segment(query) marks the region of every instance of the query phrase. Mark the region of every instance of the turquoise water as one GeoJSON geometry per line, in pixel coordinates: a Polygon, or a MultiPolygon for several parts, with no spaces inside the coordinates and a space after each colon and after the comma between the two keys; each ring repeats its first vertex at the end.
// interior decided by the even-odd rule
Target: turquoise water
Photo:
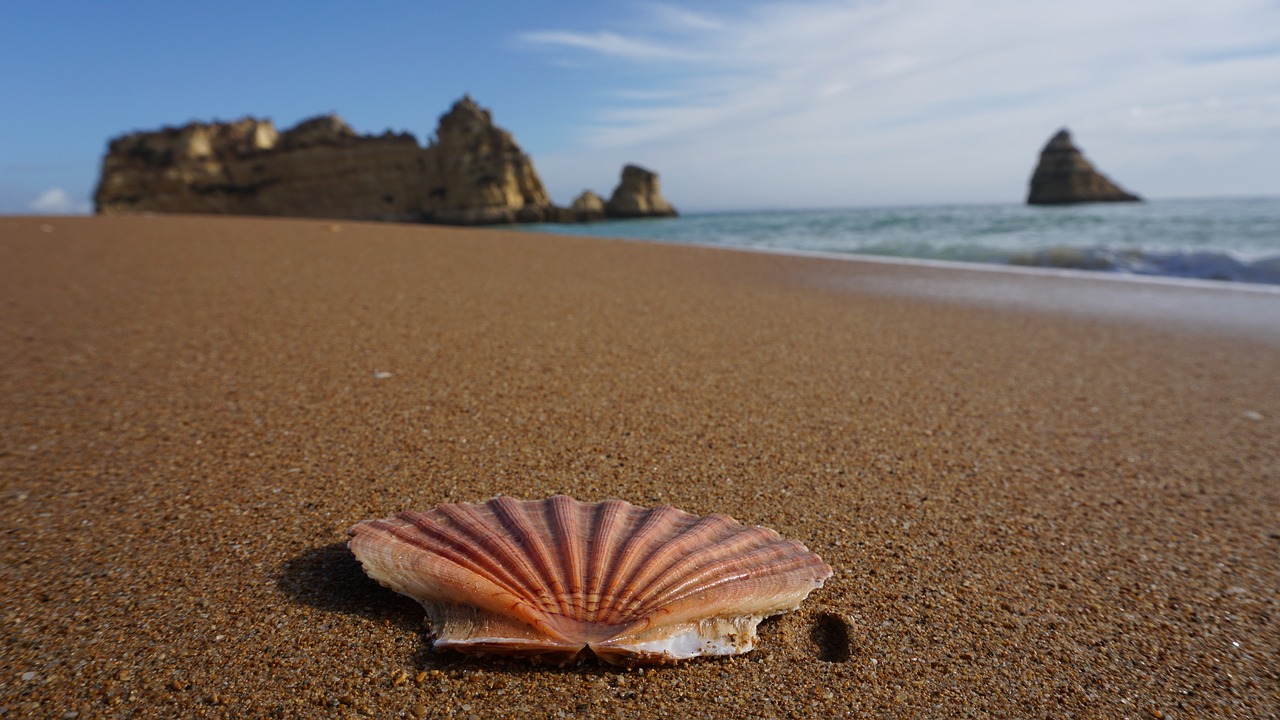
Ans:
{"type": "Polygon", "coordinates": [[[614,221],[576,225],[546,224],[521,226],[525,230],[693,244],[914,258],[1274,284],[1280,284],[1280,197],[1274,198],[1151,201],[1143,203],[1097,204],[1057,207],[1033,207],[1011,204],[865,208],[834,210],[699,214],[669,219],[614,221]]]}

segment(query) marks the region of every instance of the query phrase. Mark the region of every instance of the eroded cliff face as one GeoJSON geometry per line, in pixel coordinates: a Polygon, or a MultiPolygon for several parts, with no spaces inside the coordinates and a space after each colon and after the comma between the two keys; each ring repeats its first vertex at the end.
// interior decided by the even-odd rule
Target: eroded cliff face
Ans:
{"type": "Polygon", "coordinates": [[[554,208],[530,160],[521,150],[510,133],[493,124],[490,111],[479,107],[469,97],[465,97],[440,119],[435,141],[424,152],[428,185],[428,209],[432,221],[465,224],[483,224],[505,222],[531,222],[554,219],[554,208]]]}
{"type": "Polygon", "coordinates": [[[101,214],[143,212],[236,214],[478,224],[539,221],[559,218],[532,164],[509,133],[493,124],[491,114],[466,96],[441,117],[435,139],[424,149],[410,134],[358,135],[336,115],[312,118],[280,134],[269,121],[249,118],[230,123],[192,123],[182,127],[126,135],[111,141],[94,203],[101,214]]]}
{"type": "Polygon", "coordinates": [[[1041,152],[1039,162],[1030,181],[1027,204],[1065,204],[1091,202],[1140,201],[1139,197],[1122,189],[1093,167],[1074,144],[1067,129],[1062,129],[1048,142],[1041,152]]]}

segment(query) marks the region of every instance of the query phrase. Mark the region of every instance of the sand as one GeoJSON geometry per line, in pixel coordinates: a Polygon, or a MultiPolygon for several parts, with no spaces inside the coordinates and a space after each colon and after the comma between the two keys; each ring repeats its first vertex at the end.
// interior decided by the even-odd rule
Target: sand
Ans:
{"type": "Polygon", "coordinates": [[[0,588],[0,717],[805,717],[1277,717],[1280,699],[1280,294],[894,265],[506,232],[376,224],[182,217],[0,218],[0,588]],[[837,573],[796,611],[764,622],[755,653],[647,670],[621,670],[592,661],[565,668],[432,651],[420,607],[368,581],[344,548],[345,530],[355,522],[437,503],[560,494],[726,513],[803,541],[837,573]]]}

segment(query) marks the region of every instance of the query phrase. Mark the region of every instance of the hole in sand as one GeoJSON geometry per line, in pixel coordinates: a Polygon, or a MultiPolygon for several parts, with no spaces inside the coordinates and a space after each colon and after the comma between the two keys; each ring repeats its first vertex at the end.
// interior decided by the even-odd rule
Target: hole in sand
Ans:
{"type": "Polygon", "coordinates": [[[846,662],[852,657],[852,643],[848,621],[841,615],[833,613],[822,613],[815,619],[811,632],[811,638],[816,644],[818,648],[818,658],[825,662],[846,662]]]}

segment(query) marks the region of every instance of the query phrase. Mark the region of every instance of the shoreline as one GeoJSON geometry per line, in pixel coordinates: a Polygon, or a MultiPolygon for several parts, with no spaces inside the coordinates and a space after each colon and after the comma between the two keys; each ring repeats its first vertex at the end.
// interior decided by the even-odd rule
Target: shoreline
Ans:
{"type": "Polygon", "coordinates": [[[742,717],[1029,716],[1269,717],[1280,704],[1280,486],[1280,363],[1274,294],[931,267],[520,232],[352,222],[194,216],[0,219],[0,499],[0,578],[13,590],[0,599],[0,706],[4,717],[593,717],[597,716],[742,717]],[[797,610],[763,622],[755,652],[635,672],[589,661],[563,668],[432,651],[422,608],[368,580],[345,547],[347,527],[404,510],[505,495],[532,500],[555,494],[729,515],[800,541],[836,570],[797,610]],[[1143,320],[1169,303],[1186,315],[1169,323],[1143,320]],[[1226,326],[1214,319],[1244,307],[1246,318],[1226,326]]]}
{"type": "MultiPolygon", "coordinates": [[[[1119,272],[1082,270],[1069,268],[1057,268],[934,259],[833,252],[717,245],[698,245],[702,247],[717,247],[729,250],[810,257],[829,260],[843,260],[893,265],[897,264],[951,270],[964,270],[1044,277],[1055,277],[1080,280],[1099,280],[1140,283],[1211,290],[1241,291],[1280,295],[1280,285],[1227,280],[1212,280],[1119,272]]],[[[678,247],[682,243],[664,243],[678,247]]]]}
{"type": "MultiPolygon", "coordinates": [[[[1072,314],[1097,317],[1113,316],[1123,320],[1171,325],[1191,323],[1204,328],[1214,328],[1280,343],[1280,285],[1058,268],[1052,268],[795,249],[751,247],[592,235],[574,233],[566,237],[648,244],[675,249],[687,248],[869,265],[908,270],[915,268],[940,271],[937,282],[919,278],[898,285],[877,281],[856,283],[859,289],[892,296],[924,298],[989,307],[1072,314]],[[986,273],[1007,280],[1031,280],[1027,285],[1005,284],[994,288],[964,276],[969,273],[980,277],[986,273]],[[1176,293],[1189,290],[1172,302],[1153,302],[1147,291],[1176,293]],[[1089,283],[1100,281],[1103,293],[1083,296],[1070,289],[1073,284],[1084,293],[1090,292],[1089,283]],[[1046,295],[1049,284],[1036,281],[1062,281],[1066,288],[1046,295]]],[[[505,230],[539,236],[556,235],[540,231],[505,230]]]]}
{"type": "Polygon", "coordinates": [[[822,255],[888,258],[1018,269],[1084,272],[1108,277],[1195,280],[1280,288],[1277,261],[1280,249],[1261,229],[1280,222],[1280,205],[1268,198],[1224,198],[1174,201],[1128,207],[1122,203],[1099,203],[1041,209],[1019,204],[934,205],[865,207],[802,211],[685,214],[676,225],[630,226],[611,222],[600,228],[535,225],[531,231],[583,235],[592,234],[680,244],[698,244],[751,250],[812,252],[822,255]],[[905,222],[914,241],[908,243],[895,228],[905,222]],[[1010,232],[1020,239],[1015,248],[1003,240],[1010,232]],[[1220,237],[1213,247],[1203,246],[1204,237],[1220,237]],[[784,244],[770,238],[793,236],[784,244]]]}

